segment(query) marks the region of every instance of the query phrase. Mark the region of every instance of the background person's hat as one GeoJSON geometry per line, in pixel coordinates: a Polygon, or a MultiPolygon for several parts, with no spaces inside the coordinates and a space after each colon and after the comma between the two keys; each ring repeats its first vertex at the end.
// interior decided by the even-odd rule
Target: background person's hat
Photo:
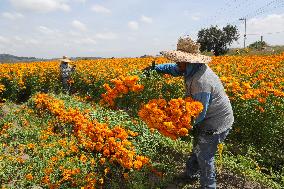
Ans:
{"type": "Polygon", "coordinates": [[[165,51],[159,52],[167,58],[175,62],[179,62],[196,63],[208,63],[211,61],[211,57],[200,54],[200,49],[199,51],[200,45],[199,43],[195,43],[190,37],[186,37],[184,38],[179,38],[177,45],[177,50],[176,50],[165,51]]]}
{"type": "Polygon", "coordinates": [[[59,60],[62,62],[68,62],[66,63],[72,62],[67,56],[63,56],[63,58],[59,60]]]}

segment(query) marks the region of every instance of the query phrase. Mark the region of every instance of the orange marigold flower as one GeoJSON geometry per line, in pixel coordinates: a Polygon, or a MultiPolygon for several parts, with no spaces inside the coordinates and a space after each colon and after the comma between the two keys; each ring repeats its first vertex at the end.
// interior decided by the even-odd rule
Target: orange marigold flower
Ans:
{"type": "Polygon", "coordinates": [[[129,174],[127,173],[123,173],[123,175],[124,179],[129,180],[129,174]]]}
{"type": "Polygon", "coordinates": [[[100,158],[99,162],[103,165],[105,163],[106,159],[104,158],[100,158]]]}
{"type": "Polygon", "coordinates": [[[172,99],[168,102],[163,99],[153,99],[151,100],[139,110],[138,114],[141,119],[144,120],[152,133],[156,129],[165,136],[175,139],[181,136],[187,136],[189,131],[192,127],[191,122],[191,118],[197,117],[201,111],[202,111],[203,107],[201,102],[194,101],[193,99],[189,97],[185,99],[180,98],[176,99],[172,99]]]}
{"type": "Polygon", "coordinates": [[[84,163],[86,163],[88,159],[83,153],[80,157],[80,161],[84,163]]]}
{"type": "Polygon", "coordinates": [[[33,175],[30,173],[25,176],[27,180],[33,180],[33,175]]]}
{"type": "Polygon", "coordinates": [[[186,128],[182,128],[177,132],[182,136],[187,136],[188,134],[188,130],[186,128]]]}
{"type": "Polygon", "coordinates": [[[45,184],[49,184],[50,182],[49,176],[44,176],[41,181],[45,184]]]}
{"type": "Polygon", "coordinates": [[[36,146],[32,143],[28,143],[30,144],[27,144],[27,148],[30,149],[34,149],[35,147],[36,146]]]}
{"type": "Polygon", "coordinates": [[[141,161],[136,161],[138,160],[134,161],[134,168],[139,170],[139,168],[140,170],[143,164],[141,161]]]}

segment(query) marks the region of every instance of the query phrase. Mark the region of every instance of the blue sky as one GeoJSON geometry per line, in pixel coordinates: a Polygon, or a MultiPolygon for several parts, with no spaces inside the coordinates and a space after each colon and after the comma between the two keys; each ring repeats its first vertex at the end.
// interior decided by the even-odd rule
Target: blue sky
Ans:
{"type": "MultiPolygon", "coordinates": [[[[65,55],[72,57],[79,56],[126,57],[134,57],[146,54],[153,55],[159,54],[161,50],[175,49],[178,38],[185,35],[190,35],[193,39],[197,39],[197,32],[202,28],[217,24],[220,28],[228,23],[236,24],[242,36],[244,32],[244,22],[237,20],[242,17],[247,17],[247,31],[248,35],[247,44],[259,40],[262,34],[265,41],[273,45],[284,45],[284,0],[201,0],[197,1],[189,0],[70,0],[0,0],[0,53],[7,53],[22,56],[32,56],[46,58],[53,58],[65,55]]],[[[243,36],[240,40],[231,46],[235,47],[243,47],[243,36]]]]}

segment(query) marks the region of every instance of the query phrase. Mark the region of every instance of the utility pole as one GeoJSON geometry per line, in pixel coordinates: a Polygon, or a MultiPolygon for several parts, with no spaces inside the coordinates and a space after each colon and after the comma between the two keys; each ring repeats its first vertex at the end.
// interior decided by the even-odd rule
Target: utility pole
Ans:
{"type": "Polygon", "coordinates": [[[261,50],[263,50],[265,48],[263,44],[263,36],[261,36],[261,41],[260,46],[261,44],[261,50]]]}
{"type": "Polygon", "coordinates": [[[242,20],[240,21],[244,20],[245,26],[244,40],[244,48],[246,48],[246,42],[245,44],[246,40],[246,18],[241,18],[238,20],[242,20]]]}

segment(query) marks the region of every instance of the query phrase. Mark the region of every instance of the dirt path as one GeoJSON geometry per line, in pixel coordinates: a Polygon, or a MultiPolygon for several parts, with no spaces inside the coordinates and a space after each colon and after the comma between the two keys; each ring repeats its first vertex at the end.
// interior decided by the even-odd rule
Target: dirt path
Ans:
{"type": "MultiPolygon", "coordinates": [[[[259,183],[252,181],[250,181],[246,178],[235,174],[227,170],[224,170],[220,173],[222,174],[217,175],[217,188],[220,189],[273,189],[268,187],[262,185],[259,183]]],[[[185,182],[183,183],[179,183],[171,184],[167,187],[164,189],[196,189],[200,187],[199,182],[197,181],[193,183],[190,184],[185,182]]]]}
{"type": "Polygon", "coordinates": [[[4,118],[6,115],[10,113],[12,109],[19,108],[20,106],[21,105],[11,104],[13,105],[8,105],[4,103],[5,104],[0,104],[0,118],[4,118]]]}

